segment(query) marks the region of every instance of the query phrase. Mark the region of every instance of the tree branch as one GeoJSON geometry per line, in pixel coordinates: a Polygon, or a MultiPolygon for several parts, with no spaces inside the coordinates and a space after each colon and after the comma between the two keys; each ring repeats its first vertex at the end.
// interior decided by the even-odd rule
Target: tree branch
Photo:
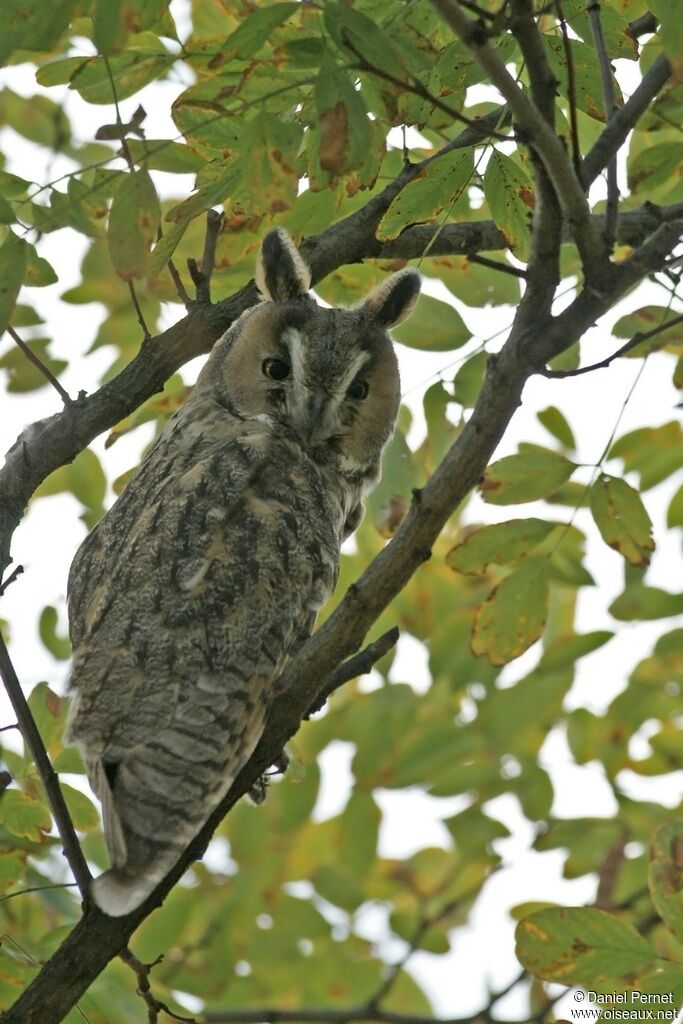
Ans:
{"type": "Polygon", "coordinates": [[[623,144],[629,133],[667,82],[671,74],[671,68],[665,56],[659,55],[645,74],[630,98],[621,108],[617,109],[598,139],[583,161],[581,176],[584,186],[589,187],[607,165],[623,144]]]}
{"type": "Polygon", "coordinates": [[[87,900],[88,887],[91,875],[80,847],[59,783],[57,774],[54,770],[22,690],[3,638],[0,633],[0,672],[6,691],[15,713],[23,739],[30,752],[44,786],[51,811],[57,826],[66,858],[84,900],[87,900]]]}
{"type": "Polygon", "coordinates": [[[682,314],[646,332],[638,332],[627,342],[616,351],[601,361],[586,366],[571,370],[556,370],[544,369],[539,371],[544,377],[557,379],[582,375],[599,369],[608,367],[614,360],[623,355],[645,341],[664,332],[669,328],[683,323],[683,314],[682,314]]]}
{"type": "MultiPolygon", "coordinates": [[[[605,120],[608,126],[614,117],[616,108],[613,73],[607,52],[602,26],[599,3],[595,0],[588,0],[587,11],[598,58],[602,85],[605,120]]],[[[607,190],[606,223],[604,237],[606,252],[611,253],[617,233],[619,192],[618,186],[616,153],[613,153],[607,165],[607,190]]]]}
{"type": "Polygon", "coordinates": [[[422,490],[417,493],[399,529],[324,623],[289,662],[277,685],[278,695],[270,709],[264,733],[252,757],[233,784],[227,796],[149,899],[127,917],[109,918],[95,908],[82,919],[19,999],[1,1018],[3,1024],[57,1024],[113,956],[126,946],[132,932],[162,901],[193,860],[202,855],[217,825],[238,799],[247,792],[277,758],[309,710],[325,690],[326,682],[344,659],[354,654],[373,623],[425,560],[446,521],[479,480],[521,400],[521,393],[528,377],[551,358],[571,345],[631,287],[638,267],[643,277],[667,257],[666,240],[673,243],[672,225],[663,225],[641,249],[639,258],[626,273],[613,280],[607,294],[586,289],[560,316],[536,322],[518,313],[510,336],[498,355],[489,358],[481,394],[468,422],[422,490]]]}
{"type": "Polygon", "coordinates": [[[478,24],[473,22],[464,14],[456,0],[429,0],[463,43],[472,53],[492,83],[502,94],[531,147],[536,150],[551,180],[564,216],[569,225],[578,248],[585,276],[594,288],[600,289],[608,282],[610,262],[605,258],[600,238],[596,232],[585,195],[561,141],[550,127],[537,107],[514,81],[478,24]]]}
{"type": "Polygon", "coordinates": [[[206,217],[206,225],[203,255],[199,267],[195,259],[188,259],[187,266],[196,289],[196,302],[207,305],[211,303],[210,285],[215,263],[216,244],[224,221],[223,214],[213,209],[208,209],[206,217]]]}

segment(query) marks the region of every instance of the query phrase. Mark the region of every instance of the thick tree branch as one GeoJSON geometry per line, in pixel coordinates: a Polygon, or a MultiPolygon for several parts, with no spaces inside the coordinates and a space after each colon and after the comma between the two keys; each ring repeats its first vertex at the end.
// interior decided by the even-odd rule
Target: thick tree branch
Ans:
{"type": "Polygon", "coordinates": [[[594,288],[601,289],[609,277],[610,266],[604,255],[600,237],[596,232],[584,192],[561,141],[549,125],[540,111],[515,82],[479,25],[465,15],[456,0],[431,0],[432,4],[439,12],[463,43],[472,53],[493,85],[500,91],[510,108],[529,145],[537,152],[545,167],[580,253],[585,276],[594,288]]]}
{"type": "MultiPolygon", "coordinates": [[[[536,200],[533,216],[532,245],[527,274],[528,286],[521,300],[525,316],[533,317],[549,313],[560,277],[559,258],[562,228],[562,217],[557,195],[544,165],[536,151],[531,149],[536,187],[536,200]]],[[[552,132],[555,126],[555,98],[557,82],[550,66],[534,15],[533,3],[529,0],[514,0],[512,7],[512,30],[526,62],[530,83],[532,99],[552,132]]]]}

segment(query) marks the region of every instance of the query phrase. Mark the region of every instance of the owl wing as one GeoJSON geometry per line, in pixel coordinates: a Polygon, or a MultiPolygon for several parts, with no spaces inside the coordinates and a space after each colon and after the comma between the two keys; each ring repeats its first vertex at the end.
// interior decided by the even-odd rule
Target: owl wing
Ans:
{"type": "Polygon", "coordinates": [[[94,882],[95,901],[108,913],[121,916],[140,904],[170,868],[226,792],[255,747],[263,729],[272,686],[293,643],[301,638],[334,582],[334,551],[321,559],[315,547],[299,543],[309,505],[305,492],[291,493],[294,452],[274,454],[269,433],[237,424],[228,433],[222,421],[219,443],[207,441],[206,417],[200,437],[180,428],[156,446],[122,496],[78,554],[70,578],[70,609],[75,650],[71,684],[76,694],[69,735],[82,747],[90,780],[102,802],[106,838],[113,868],[94,882]],[[287,474],[281,474],[283,456],[291,459],[287,474]]]}

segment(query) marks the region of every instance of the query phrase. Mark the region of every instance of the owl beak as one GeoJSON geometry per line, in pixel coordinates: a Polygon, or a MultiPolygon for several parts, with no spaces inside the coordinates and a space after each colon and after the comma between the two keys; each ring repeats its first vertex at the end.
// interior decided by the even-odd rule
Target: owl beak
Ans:
{"type": "Polygon", "coordinates": [[[309,445],[314,445],[323,441],[327,435],[326,426],[326,407],[329,401],[329,396],[322,390],[311,390],[306,394],[299,411],[300,415],[296,417],[295,424],[297,431],[303,442],[309,445]]]}

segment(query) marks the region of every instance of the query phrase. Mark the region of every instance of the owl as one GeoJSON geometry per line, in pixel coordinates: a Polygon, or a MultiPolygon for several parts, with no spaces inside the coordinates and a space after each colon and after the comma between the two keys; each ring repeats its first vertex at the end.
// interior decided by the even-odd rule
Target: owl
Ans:
{"type": "Polygon", "coordinates": [[[101,803],[110,868],[93,882],[92,899],[109,916],[124,916],[139,906],[167,873],[228,790],[262,734],[277,679],[291,653],[310,635],[316,615],[335,585],[341,545],[362,519],[362,498],[378,477],[382,450],[393,432],[399,401],[399,375],[388,328],[407,317],[419,295],[420,275],[408,268],[392,275],[353,309],[322,308],[308,292],[311,273],[286,232],[277,228],[264,237],[255,276],[263,301],[243,314],[217,342],[187,402],[167,425],[116,502],[85,540],[70,569],[68,595],[73,661],[69,684],[73,697],[67,736],[81,748],[90,783],[101,803]]]}

